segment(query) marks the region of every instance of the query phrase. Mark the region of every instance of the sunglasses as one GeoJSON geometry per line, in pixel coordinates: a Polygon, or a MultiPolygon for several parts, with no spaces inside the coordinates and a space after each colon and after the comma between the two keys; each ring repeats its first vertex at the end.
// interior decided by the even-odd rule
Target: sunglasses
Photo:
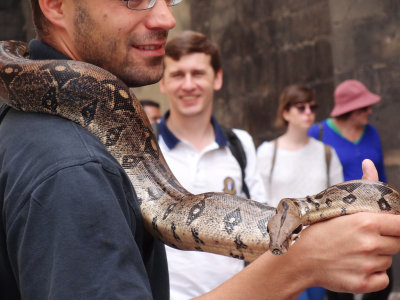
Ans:
{"type": "Polygon", "coordinates": [[[300,113],[305,113],[307,106],[311,112],[314,113],[317,111],[318,107],[318,105],[316,104],[301,103],[299,104],[295,104],[294,106],[298,111],[300,113]]]}
{"type": "Polygon", "coordinates": [[[369,110],[369,109],[373,107],[371,106],[365,106],[367,107],[363,107],[358,110],[365,112],[369,110]]]}

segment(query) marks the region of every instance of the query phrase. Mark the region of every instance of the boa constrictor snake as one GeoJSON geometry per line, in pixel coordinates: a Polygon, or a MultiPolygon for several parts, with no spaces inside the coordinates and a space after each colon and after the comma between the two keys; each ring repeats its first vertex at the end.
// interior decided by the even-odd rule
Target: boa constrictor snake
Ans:
{"type": "Polygon", "coordinates": [[[126,85],[113,75],[103,69],[83,62],[59,60],[37,61],[27,59],[28,55],[27,45],[21,42],[9,41],[0,43],[0,99],[16,110],[53,114],[70,120],[79,124],[88,130],[98,138],[126,171],[137,194],[146,229],[166,244],[179,249],[205,251],[252,261],[270,248],[275,255],[286,252],[291,243],[301,231],[302,226],[345,214],[361,211],[384,212],[399,214],[400,210],[400,196],[393,188],[384,183],[359,180],[338,184],[314,196],[298,199],[283,199],[276,210],[268,205],[248,200],[238,196],[219,193],[207,193],[194,195],[185,190],[174,177],[170,171],[160,151],[148,120],[140,104],[126,85]]]}

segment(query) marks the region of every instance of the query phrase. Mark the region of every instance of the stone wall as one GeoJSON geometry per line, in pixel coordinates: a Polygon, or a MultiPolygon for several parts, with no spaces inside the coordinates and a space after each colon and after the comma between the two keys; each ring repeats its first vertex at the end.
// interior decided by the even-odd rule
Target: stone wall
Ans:
{"type": "Polygon", "coordinates": [[[0,5],[0,40],[7,40],[11,39],[28,41],[30,39],[34,36],[34,32],[31,20],[30,13],[30,8],[28,0],[1,0],[0,5]]]}
{"type": "Polygon", "coordinates": [[[257,145],[264,140],[270,140],[281,133],[273,127],[279,92],[288,84],[300,82],[309,84],[316,89],[317,99],[321,107],[316,118],[320,120],[327,117],[333,106],[333,91],[335,86],[343,80],[353,78],[361,80],[373,91],[383,96],[383,101],[377,105],[371,118],[371,123],[376,126],[381,134],[389,182],[400,189],[400,154],[398,149],[400,144],[400,119],[396,114],[400,107],[397,97],[400,91],[399,81],[400,73],[398,54],[400,50],[400,34],[398,30],[400,21],[400,3],[395,0],[360,0],[356,1],[338,0],[305,0],[301,1],[289,0],[276,1],[224,0],[191,1],[192,28],[210,35],[221,47],[224,71],[224,88],[216,95],[215,114],[226,125],[244,128],[252,134],[257,145]]]}
{"type": "Polygon", "coordinates": [[[208,34],[220,44],[223,59],[224,77],[224,86],[222,90],[217,96],[215,110],[220,120],[231,125],[245,128],[253,134],[255,140],[257,144],[264,140],[273,138],[279,133],[272,127],[277,107],[279,92],[288,84],[298,82],[308,83],[315,87],[319,100],[324,101],[332,93],[333,85],[333,72],[331,46],[331,34],[329,16],[329,1],[278,1],[216,0],[192,2],[192,25],[195,29],[208,34]]]}
{"type": "Polygon", "coordinates": [[[398,113],[400,109],[400,102],[398,98],[400,91],[400,62],[399,58],[400,48],[400,33],[398,29],[400,25],[400,2],[395,0],[366,0],[360,1],[330,0],[332,38],[332,47],[335,83],[350,78],[356,78],[363,82],[370,90],[382,96],[382,101],[377,104],[371,117],[371,123],[376,126],[381,135],[385,158],[386,172],[390,183],[400,189],[400,118],[398,113]]]}

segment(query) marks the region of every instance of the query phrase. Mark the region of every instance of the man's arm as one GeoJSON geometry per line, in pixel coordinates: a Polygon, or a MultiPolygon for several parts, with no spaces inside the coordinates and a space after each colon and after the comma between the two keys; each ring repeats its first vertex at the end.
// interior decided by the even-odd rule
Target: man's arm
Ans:
{"type": "MultiPolygon", "coordinates": [[[[392,263],[392,256],[400,251],[400,216],[384,214],[364,213],[358,213],[314,224],[303,231],[301,237],[289,250],[285,255],[275,256],[268,251],[260,257],[233,278],[199,299],[296,299],[304,289],[313,286],[321,286],[334,291],[357,293],[365,293],[379,290],[385,288],[389,281],[386,271],[392,263]]],[[[364,179],[376,180],[378,175],[372,161],[366,160],[363,164],[364,179]]]]}
{"type": "Polygon", "coordinates": [[[275,256],[268,252],[264,254],[229,281],[199,299],[262,299],[296,299],[304,289],[313,286],[321,286],[335,291],[355,293],[365,293],[379,290],[385,288],[389,281],[388,277],[385,271],[391,265],[392,255],[400,251],[400,216],[366,213],[359,213],[352,215],[346,216],[319,223],[311,226],[303,232],[301,237],[289,250],[285,255],[275,256]]]}

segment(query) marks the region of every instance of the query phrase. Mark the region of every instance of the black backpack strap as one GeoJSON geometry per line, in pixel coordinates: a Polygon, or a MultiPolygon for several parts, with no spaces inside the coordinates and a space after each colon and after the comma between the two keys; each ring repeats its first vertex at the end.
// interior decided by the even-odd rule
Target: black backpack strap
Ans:
{"type": "Polygon", "coordinates": [[[159,128],[160,126],[158,122],[153,123],[151,124],[153,131],[154,134],[156,138],[157,143],[159,139],[160,132],[159,128]]]}
{"type": "Polygon", "coordinates": [[[317,124],[319,128],[319,133],[318,140],[321,141],[322,141],[323,135],[323,129],[324,131],[323,126],[323,124],[321,123],[317,123],[317,124]]]}
{"type": "Polygon", "coordinates": [[[326,164],[327,178],[327,187],[330,187],[330,163],[332,154],[332,150],[330,146],[325,144],[324,143],[325,160],[326,164]]]}
{"type": "MultiPolygon", "coordinates": [[[[327,187],[331,186],[330,185],[330,163],[332,154],[332,150],[330,146],[325,144],[324,145],[324,149],[326,166],[327,176],[327,187]]],[[[323,129],[323,125],[320,121],[320,123],[317,123],[319,127],[319,133],[318,140],[322,142],[324,127],[323,129]]]]}
{"type": "Polygon", "coordinates": [[[232,129],[226,128],[221,126],[221,128],[229,144],[228,145],[230,150],[232,154],[238,162],[240,166],[242,175],[242,190],[245,194],[247,198],[251,199],[250,197],[250,193],[247,185],[245,181],[245,170],[247,163],[246,153],[245,152],[242,144],[240,140],[237,136],[233,131],[232,129]]]}
{"type": "Polygon", "coordinates": [[[7,113],[10,108],[10,107],[5,104],[2,104],[0,107],[0,123],[1,123],[7,113]]]}
{"type": "Polygon", "coordinates": [[[269,174],[269,184],[271,185],[272,180],[272,176],[275,165],[277,153],[278,145],[278,140],[276,139],[272,141],[273,145],[273,155],[271,161],[271,166],[269,174]]]}

